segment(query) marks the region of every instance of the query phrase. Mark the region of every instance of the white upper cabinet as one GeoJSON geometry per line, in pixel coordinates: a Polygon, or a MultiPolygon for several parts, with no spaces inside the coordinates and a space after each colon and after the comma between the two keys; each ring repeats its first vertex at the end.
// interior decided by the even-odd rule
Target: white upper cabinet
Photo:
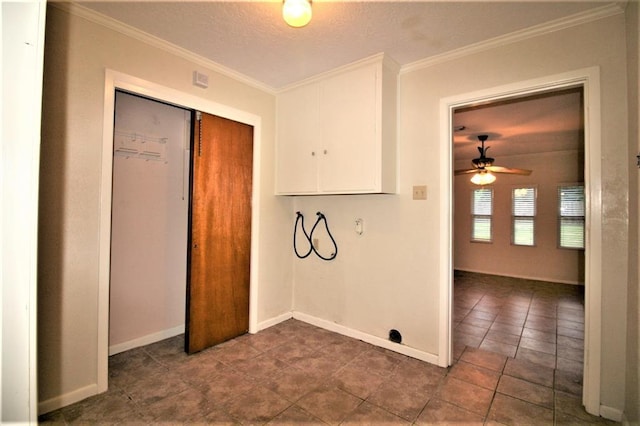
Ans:
{"type": "Polygon", "coordinates": [[[281,93],[277,96],[277,128],[276,193],[282,195],[317,194],[395,193],[396,175],[396,126],[397,66],[381,55],[371,58],[281,93]]]}

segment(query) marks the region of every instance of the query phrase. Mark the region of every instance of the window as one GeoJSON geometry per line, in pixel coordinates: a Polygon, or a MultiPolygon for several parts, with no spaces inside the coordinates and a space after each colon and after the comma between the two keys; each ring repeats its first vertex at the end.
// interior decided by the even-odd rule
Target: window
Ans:
{"type": "Polygon", "coordinates": [[[516,245],[531,246],[535,246],[535,226],[536,204],[536,188],[532,187],[525,187],[523,188],[514,188],[512,191],[512,244],[516,245]]]}
{"type": "Polygon", "coordinates": [[[481,242],[492,242],[492,212],[493,190],[494,189],[486,188],[472,190],[472,241],[481,242]]]}
{"type": "Polygon", "coordinates": [[[563,248],[584,249],[585,245],[585,197],[583,185],[574,185],[570,186],[561,186],[558,191],[559,205],[559,246],[563,248]]]}

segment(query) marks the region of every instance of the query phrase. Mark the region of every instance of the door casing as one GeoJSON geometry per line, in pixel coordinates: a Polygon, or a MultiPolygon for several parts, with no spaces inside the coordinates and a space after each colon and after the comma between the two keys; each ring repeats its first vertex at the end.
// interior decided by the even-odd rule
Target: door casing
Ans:
{"type": "Polygon", "coordinates": [[[249,301],[249,332],[254,333],[258,331],[257,313],[258,301],[257,280],[259,268],[259,247],[258,242],[260,219],[260,179],[261,138],[262,130],[260,116],[240,110],[113,70],[107,69],[105,73],[105,80],[102,155],[102,167],[100,193],[99,276],[98,281],[98,321],[97,382],[95,391],[88,390],[87,396],[106,391],[108,387],[109,281],[111,242],[111,223],[113,142],[115,91],[118,89],[185,108],[197,110],[252,126],[254,128],[252,205],[251,234],[251,255],[249,301]]]}
{"type": "Polygon", "coordinates": [[[584,95],[585,139],[585,166],[584,170],[586,206],[585,295],[585,338],[583,376],[583,403],[588,413],[600,416],[601,345],[602,323],[600,304],[602,289],[602,246],[601,161],[600,74],[598,67],[587,68],[444,98],[440,102],[441,180],[440,203],[440,214],[444,223],[440,237],[440,316],[438,365],[449,366],[452,362],[453,243],[453,146],[453,111],[460,107],[571,87],[582,87],[584,95]]]}

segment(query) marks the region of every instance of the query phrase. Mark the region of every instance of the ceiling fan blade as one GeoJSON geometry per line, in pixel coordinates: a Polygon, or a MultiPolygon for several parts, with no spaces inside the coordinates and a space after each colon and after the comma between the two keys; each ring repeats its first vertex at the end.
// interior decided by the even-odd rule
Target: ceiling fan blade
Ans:
{"type": "Polygon", "coordinates": [[[473,169],[462,169],[456,170],[454,171],[454,175],[459,175],[475,173],[479,171],[480,170],[475,168],[473,169]]]}
{"type": "Polygon", "coordinates": [[[519,175],[523,175],[527,176],[531,174],[532,170],[513,168],[504,167],[500,166],[489,166],[485,168],[493,173],[514,174],[519,175]]]}

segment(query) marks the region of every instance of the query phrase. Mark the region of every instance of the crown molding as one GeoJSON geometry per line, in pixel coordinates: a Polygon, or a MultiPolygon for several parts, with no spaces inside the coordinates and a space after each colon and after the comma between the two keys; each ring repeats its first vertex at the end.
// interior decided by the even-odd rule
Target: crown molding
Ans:
{"type": "MultiPolygon", "coordinates": [[[[337,73],[372,60],[385,56],[381,53],[298,82],[279,88],[272,87],[238,72],[150,34],[94,11],[75,2],[55,1],[48,2],[53,6],[157,48],[161,49],[218,73],[255,88],[271,94],[276,94],[316,79],[337,73]]],[[[627,1],[621,1],[563,18],[551,21],[505,35],[497,37],[413,62],[399,67],[399,74],[403,74],[432,66],[466,56],[531,38],[624,13],[627,1]]]]}
{"type": "Polygon", "coordinates": [[[304,85],[326,79],[333,76],[338,75],[357,68],[371,64],[377,63],[381,63],[396,73],[399,73],[400,67],[398,63],[383,52],[378,53],[326,71],[287,85],[277,89],[276,94],[282,93],[304,85]]]}
{"type": "Polygon", "coordinates": [[[625,3],[616,3],[604,6],[576,14],[563,18],[551,21],[508,34],[470,45],[407,64],[401,67],[400,74],[406,73],[429,67],[438,64],[450,61],[461,57],[499,47],[531,38],[602,19],[612,16],[624,13],[624,7],[625,3]]]}
{"type": "Polygon", "coordinates": [[[213,71],[255,88],[271,94],[276,94],[276,89],[227,67],[203,57],[183,48],[128,25],[106,16],[74,2],[56,1],[48,2],[53,6],[69,13],[110,29],[127,36],[152,46],[163,50],[213,71]]]}

